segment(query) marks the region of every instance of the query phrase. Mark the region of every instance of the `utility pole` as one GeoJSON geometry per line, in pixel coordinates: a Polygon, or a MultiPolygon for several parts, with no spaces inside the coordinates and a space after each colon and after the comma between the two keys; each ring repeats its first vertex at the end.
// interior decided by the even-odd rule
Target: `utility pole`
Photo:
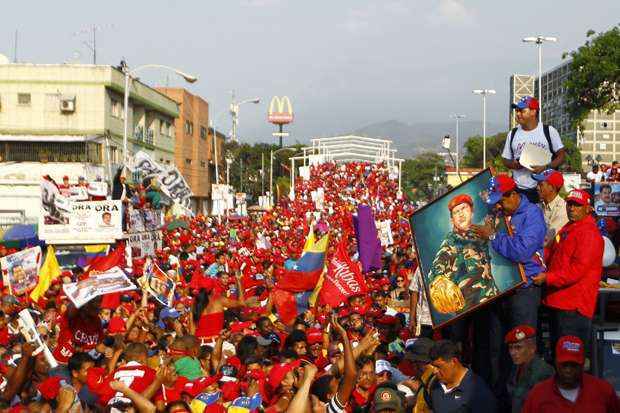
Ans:
{"type": "Polygon", "coordinates": [[[19,62],[17,60],[18,56],[17,52],[18,50],[18,31],[16,28],[14,38],[14,51],[13,62],[15,63],[19,62]]]}

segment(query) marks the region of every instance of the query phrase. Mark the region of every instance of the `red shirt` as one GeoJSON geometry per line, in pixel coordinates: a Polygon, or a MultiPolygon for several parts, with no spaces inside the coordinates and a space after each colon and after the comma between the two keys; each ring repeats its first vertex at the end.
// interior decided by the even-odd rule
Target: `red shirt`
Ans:
{"type": "Polygon", "coordinates": [[[604,247],[604,243],[593,216],[589,216],[577,222],[570,222],[561,229],[550,249],[546,284],[547,290],[543,303],[550,307],[565,310],[576,310],[585,317],[592,318],[595,310],[602,270],[602,259],[604,247]]]}
{"type": "Polygon", "coordinates": [[[58,338],[58,344],[53,353],[54,357],[60,362],[66,363],[75,351],[75,347],[80,347],[86,351],[93,349],[102,339],[104,334],[99,318],[86,319],[78,315],[70,319],[66,316],[60,317],[60,332],[58,338]]]}
{"type": "Polygon", "coordinates": [[[582,381],[578,396],[574,403],[564,398],[561,394],[555,382],[555,378],[553,377],[539,383],[530,391],[523,407],[522,413],[574,413],[611,413],[620,412],[620,403],[613,387],[606,381],[585,373],[583,373],[582,381]]]}
{"type": "MultiPolygon", "coordinates": [[[[147,366],[143,366],[139,362],[131,361],[116,369],[113,375],[113,379],[114,381],[118,380],[123,382],[135,391],[142,394],[153,381],[155,380],[156,374],[155,370],[147,366]]],[[[127,400],[121,392],[117,392],[114,396],[112,400],[118,399],[127,400]]],[[[108,404],[112,404],[109,401],[108,404]]]]}

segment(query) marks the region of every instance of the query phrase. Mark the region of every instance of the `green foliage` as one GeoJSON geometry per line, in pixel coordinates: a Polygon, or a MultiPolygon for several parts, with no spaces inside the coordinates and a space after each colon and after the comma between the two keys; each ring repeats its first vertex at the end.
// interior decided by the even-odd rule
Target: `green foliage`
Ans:
{"type": "MultiPolygon", "coordinates": [[[[486,138],[487,165],[492,167],[499,171],[505,171],[506,169],[503,164],[501,157],[507,136],[506,131],[486,138]]],[[[482,168],[483,160],[483,140],[482,136],[473,136],[468,139],[465,144],[465,153],[462,160],[461,165],[465,167],[478,168],[482,168]]]]}
{"type": "Polygon", "coordinates": [[[402,168],[402,178],[404,191],[408,198],[413,200],[430,199],[434,197],[434,193],[439,187],[443,187],[446,183],[445,164],[442,157],[434,153],[423,153],[412,159],[409,159],[404,162],[402,168]],[[440,181],[433,180],[436,175],[440,181]]]}
{"type": "Polygon", "coordinates": [[[563,165],[559,168],[561,171],[582,173],[582,158],[581,153],[577,145],[575,140],[571,138],[561,138],[566,151],[566,159],[563,165]]]}
{"type": "MultiPolygon", "coordinates": [[[[272,145],[264,143],[258,143],[251,145],[247,143],[241,144],[229,141],[225,143],[225,150],[226,156],[234,160],[230,167],[230,183],[236,191],[248,193],[252,200],[257,200],[264,187],[265,192],[269,190],[269,184],[270,154],[273,149],[274,152],[281,148],[277,145],[272,145]],[[264,154],[264,175],[261,175],[261,155],[264,154]]],[[[291,146],[293,150],[285,150],[275,153],[274,158],[273,179],[275,192],[276,183],[281,176],[286,177],[285,181],[288,182],[289,180],[290,157],[299,154],[302,144],[297,143],[291,146]]],[[[221,175],[225,176],[225,171],[221,171],[221,175]]]]}
{"type": "MultiPolygon", "coordinates": [[[[500,133],[487,138],[487,162],[488,166],[492,166],[497,171],[505,171],[508,169],[503,165],[502,158],[502,154],[508,133],[500,133]]],[[[468,139],[465,144],[465,153],[462,160],[461,165],[465,167],[478,168],[482,168],[482,147],[483,145],[481,136],[473,136],[468,139]]],[[[564,138],[562,139],[566,152],[566,158],[565,162],[559,169],[567,172],[582,172],[582,168],[581,164],[582,160],[580,151],[576,144],[575,140],[570,138],[564,138]]]]}
{"type": "Polygon", "coordinates": [[[588,40],[578,50],[563,54],[572,58],[570,66],[570,73],[565,83],[567,91],[566,109],[575,127],[579,127],[592,110],[599,110],[610,113],[620,108],[619,90],[620,80],[620,25],[606,32],[597,34],[591,30],[587,33],[588,40]]]}
{"type": "Polygon", "coordinates": [[[289,194],[290,190],[290,178],[285,176],[279,176],[274,182],[274,193],[279,197],[287,196],[289,194]]]}

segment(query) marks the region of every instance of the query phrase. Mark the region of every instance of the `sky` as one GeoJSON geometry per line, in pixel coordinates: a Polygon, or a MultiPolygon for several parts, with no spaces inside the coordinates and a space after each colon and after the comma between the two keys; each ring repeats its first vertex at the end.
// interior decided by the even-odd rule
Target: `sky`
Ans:
{"type": "Polygon", "coordinates": [[[471,94],[472,89],[496,89],[498,94],[487,99],[487,118],[489,122],[508,123],[509,77],[512,73],[533,74],[537,71],[537,54],[535,45],[521,43],[522,37],[540,34],[559,37],[558,43],[543,45],[543,69],[550,69],[562,62],[562,54],[583,45],[587,30],[603,31],[620,22],[620,0],[523,0],[516,2],[500,0],[171,0],[44,1],[22,0],[4,3],[0,19],[0,52],[13,59],[15,30],[18,34],[18,61],[35,63],[92,62],[92,53],[84,43],[89,40],[88,28],[97,26],[97,63],[117,65],[123,57],[131,67],[152,63],[173,66],[199,77],[199,82],[190,85],[161,69],[141,72],[141,79],[152,85],[184,86],[207,100],[211,104],[217,128],[229,133],[231,117],[226,114],[233,88],[239,99],[261,97],[261,103],[243,105],[240,111],[239,136],[242,141],[276,142],[271,134],[276,128],[267,122],[267,111],[272,95],[289,95],[295,112],[295,122],[289,126],[292,141],[306,142],[313,137],[343,133],[374,123],[393,119],[408,123],[447,121],[452,113],[464,114],[471,120],[482,119],[481,97],[471,94]]]}

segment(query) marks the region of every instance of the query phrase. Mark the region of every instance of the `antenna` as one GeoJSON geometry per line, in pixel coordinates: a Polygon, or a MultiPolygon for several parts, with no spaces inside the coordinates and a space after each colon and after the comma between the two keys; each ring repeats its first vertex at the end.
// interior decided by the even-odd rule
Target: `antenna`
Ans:
{"type": "Polygon", "coordinates": [[[13,62],[16,63],[17,63],[17,59],[18,41],[18,31],[16,28],[14,38],[14,51],[13,62]]]}
{"type": "Polygon", "coordinates": [[[96,35],[97,31],[102,31],[103,29],[107,29],[114,28],[114,24],[109,24],[105,25],[92,25],[84,29],[79,30],[73,33],[73,36],[87,35],[92,36],[92,41],[82,41],[83,44],[92,52],[93,64],[97,64],[97,37],[96,35]]]}

